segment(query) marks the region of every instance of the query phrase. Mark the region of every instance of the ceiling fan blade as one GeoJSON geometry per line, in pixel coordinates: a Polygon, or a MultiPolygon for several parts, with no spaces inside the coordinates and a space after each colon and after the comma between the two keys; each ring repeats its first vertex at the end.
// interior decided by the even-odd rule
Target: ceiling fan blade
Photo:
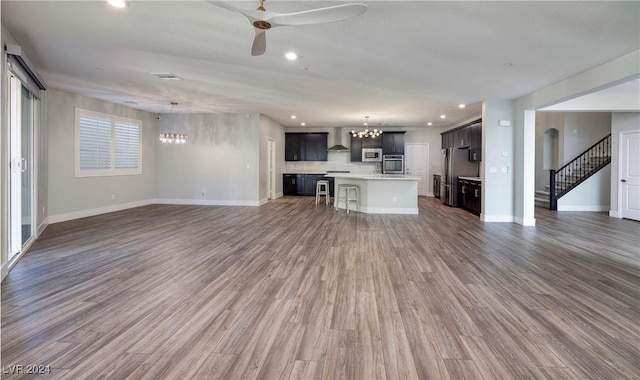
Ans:
{"type": "Polygon", "coordinates": [[[366,4],[358,3],[352,3],[350,4],[346,4],[298,12],[285,14],[276,14],[268,19],[273,26],[298,25],[316,24],[343,20],[358,16],[364,13],[368,8],[366,4]]]}
{"type": "Polygon", "coordinates": [[[258,20],[264,20],[277,15],[276,13],[256,10],[250,10],[240,9],[232,6],[223,1],[210,0],[206,2],[212,5],[225,9],[238,13],[242,15],[251,22],[258,20]]]}
{"type": "Polygon", "coordinates": [[[251,55],[256,56],[263,55],[266,50],[266,35],[265,31],[255,28],[255,34],[251,50],[251,55]]]}

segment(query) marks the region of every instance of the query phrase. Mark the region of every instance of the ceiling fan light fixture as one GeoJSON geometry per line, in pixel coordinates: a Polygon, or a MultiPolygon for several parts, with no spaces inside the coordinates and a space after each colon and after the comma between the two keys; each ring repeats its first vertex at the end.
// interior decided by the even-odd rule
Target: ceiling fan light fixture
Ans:
{"type": "Polygon", "coordinates": [[[129,2],[125,0],[107,0],[108,3],[112,6],[116,8],[125,8],[129,6],[129,2]]]}

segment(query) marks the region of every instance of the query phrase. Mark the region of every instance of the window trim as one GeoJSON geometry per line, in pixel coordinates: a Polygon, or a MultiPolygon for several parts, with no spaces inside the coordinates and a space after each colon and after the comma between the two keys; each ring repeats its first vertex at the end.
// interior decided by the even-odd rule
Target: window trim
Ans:
{"type": "Polygon", "coordinates": [[[75,110],[75,177],[119,176],[128,175],[142,175],[142,140],[143,124],[141,120],[122,117],[114,115],[97,112],[76,107],[75,110]],[[111,163],[109,169],[80,169],[80,115],[87,116],[91,116],[110,120],[111,126],[111,137],[110,141],[111,151],[111,163]],[[138,167],[134,169],[115,169],[115,122],[123,122],[138,126],[139,130],[138,153],[138,167]]]}

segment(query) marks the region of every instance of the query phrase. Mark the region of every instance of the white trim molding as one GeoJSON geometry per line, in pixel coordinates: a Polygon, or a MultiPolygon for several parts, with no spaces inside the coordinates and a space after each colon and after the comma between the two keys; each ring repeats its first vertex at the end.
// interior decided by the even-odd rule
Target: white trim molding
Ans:
{"type": "Polygon", "coordinates": [[[598,212],[609,211],[609,205],[582,205],[584,206],[578,205],[564,205],[564,206],[559,204],[557,208],[557,212],[564,211],[573,211],[598,212]]]}
{"type": "Polygon", "coordinates": [[[49,219],[48,217],[44,219],[40,225],[38,225],[37,230],[37,237],[39,237],[44,231],[49,224],[49,219]]]}
{"type": "Polygon", "coordinates": [[[6,262],[1,266],[0,273],[0,282],[4,280],[7,275],[9,271],[9,267],[8,262],[6,262]]]}
{"type": "Polygon", "coordinates": [[[536,219],[534,218],[523,218],[515,217],[514,222],[517,224],[524,226],[535,226],[536,224],[536,219]]]}
{"type": "Polygon", "coordinates": [[[155,203],[150,199],[147,200],[137,201],[126,203],[103,207],[85,210],[77,211],[63,214],[53,215],[48,216],[48,223],[57,223],[81,218],[103,214],[138,207],[149,205],[155,203]]]}
{"type": "Polygon", "coordinates": [[[158,204],[185,205],[191,205],[214,206],[261,206],[260,201],[233,200],[219,200],[197,199],[163,199],[155,199],[153,203],[158,204]]]}
{"type": "Polygon", "coordinates": [[[480,220],[484,222],[491,223],[513,223],[514,221],[514,216],[510,215],[491,215],[481,214],[480,216],[480,220]]]}
{"type": "Polygon", "coordinates": [[[612,217],[618,218],[622,218],[619,211],[615,210],[610,210],[609,212],[609,216],[612,217]]]}

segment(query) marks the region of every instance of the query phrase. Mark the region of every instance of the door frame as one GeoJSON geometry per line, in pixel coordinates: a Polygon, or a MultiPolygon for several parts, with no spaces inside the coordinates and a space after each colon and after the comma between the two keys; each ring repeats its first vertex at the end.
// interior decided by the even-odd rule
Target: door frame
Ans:
{"type": "Polygon", "coordinates": [[[39,157],[37,148],[39,144],[38,130],[40,125],[40,101],[22,81],[19,77],[8,71],[7,75],[8,83],[7,89],[8,95],[8,132],[9,136],[7,155],[9,165],[8,182],[7,186],[8,194],[7,200],[8,218],[7,232],[9,238],[7,242],[7,259],[8,271],[12,268],[35,241],[38,236],[37,213],[37,199],[38,178],[36,174],[38,168],[36,164],[39,157]],[[29,143],[29,157],[23,158],[22,141],[22,92],[24,86],[31,94],[31,119],[29,143]],[[29,181],[30,187],[29,192],[30,204],[29,217],[31,232],[29,238],[22,243],[22,190],[21,186],[23,173],[25,163],[28,168],[29,181]],[[15,168],[21,171],[16,178],[15,168]],[[20,206],[18,210],[14,209],[16,204],[20,206]]]}
{"type": "MultiPolygon", "coordinates": [[[[624,143],[623,145],[625,135],[636,133],[640,133],[640,131],[636,130],[628,130],[624,131],[619,131],[618,149],[617,186],[617,191],[618,197],[617,201],[618,217],[620,218],[624,218],[623,213],[623,186],[621,182],[620,182],[623,177],[623,170],[625,163],[623,162],[624,154],[624,143]]],[[[636,220],[629,218],[627,219],[636,220]]]]}
{"type": "Polygon", "coordinates": [[[267,174],[268,178],[267,183],[267,200],[274,200],[276,197],[276,140],[272,138],[267,138],[268,150],[268,163],[267,174]]]}

